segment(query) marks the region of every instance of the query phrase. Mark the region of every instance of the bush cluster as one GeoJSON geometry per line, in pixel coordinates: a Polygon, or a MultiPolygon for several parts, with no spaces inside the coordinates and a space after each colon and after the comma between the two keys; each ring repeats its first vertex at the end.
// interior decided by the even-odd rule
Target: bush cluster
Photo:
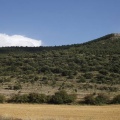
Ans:
{"type": "Polygon", "coordinates": [[[89,104],[96,105],[107,104],[111,101],[110,100],[109,96],[108,96],[104,94],[97,94],[99,95],[89,94],[91,95],[87,95],[84,99],[84,103],[89,104]]]}
{"type": "Polygon", "coordinates": [[[120,95],[118,95],[114,97],[112,101],[113,104],[120,104],[120,95]]]}
{"type": "Polygon", "coordinates": [[[59,104],[66,104],[74,102],[76,99],[76,95],[73,94],[73,95],[66,94],[68,93],[65,91],[59,91],[54,94],[56,95],[51,96],[47,96],[44,94],[33,93],[20,95],[21,94],[13,95],[8,101],[8,102],[19,103],[44,103],[59,104]]]}
{"type": "MultiPolygon", "coordinates": [[[[53,95],[51,96],[48,96],[44,94],[33,93],[25,94],[16,94],[10,97],[10,99],[6,100],[5,96],[1,94],[0,95],[0,103],[8,102],[9,103],[35,103],[40,104],[44,103],[53,104],[68,104],[76,102],[76,100],[77,96],[74,94],[68,94],[66,91],[62,90],[57,92],[53,95]]],[[[110,98],[110,97],[105,94],[101,94],[95,95],[96,94],[92,94],[85,96],[83,101],[79,103],[93,105],[113,104],[120,104],[120,95],[117,95],[111,99],[110,98]]]]}
{"type": "Polygon", "coordinates": [[[71,103],[75,101],[76,99],[76,95],[74,94],[71,95],[67,94],[67,92],[63,90],[62,91],[56,92],[55,95],[52,96],[50,100],[50,103],[58,104],[62,104],[71,103]]]}
{"type": "Polygon", "coordinates": [[[111,101],[110,98],[110,97],[105,94],[99,94],[97,95],[91,94],[86,96],[85,97],[83,103],[92,105],[96,105],[109,104],[120,104],[120,95],[115,96],[111,101]]]}

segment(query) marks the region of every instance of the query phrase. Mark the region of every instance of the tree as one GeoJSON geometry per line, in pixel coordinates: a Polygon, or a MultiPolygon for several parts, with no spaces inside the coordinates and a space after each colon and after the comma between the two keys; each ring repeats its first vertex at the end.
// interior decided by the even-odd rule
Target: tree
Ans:
{"type": "Polygon", "coordinates": [[[116,96],[115,96],[112,101],[113,104],[120,104],[120,94],[116,96]]]}
{"type": "Polygon", "coordinates": [[[53,95],[50,101],[51,103],[58,104],[65,104],[74,102],[76,98],[76,95],[68,95],[66,91],[62,90],[57,92],[56,91],[55,95],[53,95]]]}
{"type": "Polygon", "coordinates": [[[47,101],[47,96],[45,94],[31,93],[28,95],[29,103],[46,103],[47,101]]]}
{"type": "Polygon", "coordinates": [[[94,105],[95,103],[95,98],[93,94],[91,94],[86,96],[85,95],[84,102],[86,104],[90,104],[94,105]]]}
{"type": "Polygon", "coordinates": [[[109,103],[110,100],[108,96],[104,94],[98,94],[95,99],[95,103],[96,105],[100,105],[109,103]]]}

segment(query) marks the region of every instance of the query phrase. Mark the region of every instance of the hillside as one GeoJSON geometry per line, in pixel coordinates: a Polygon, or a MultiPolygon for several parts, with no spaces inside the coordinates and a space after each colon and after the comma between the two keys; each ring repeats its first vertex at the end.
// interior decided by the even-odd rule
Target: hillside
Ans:
{"type": "Polygon", "coordinates": [[[34,91],[43,93],[52,94],[57,90],[64,89],[70,92],[75,92],[79,94],[84,90],[84,93],[93,92],[99,92],[103,91],[112,92],[120,92],[120,34],[110,34],[100,38],[81,44],[68,45],[64,46],[44,47],[8,47],[0,48],[0,92],[5,94],[9,94],[18,92],[23,93],[34,91]]]}

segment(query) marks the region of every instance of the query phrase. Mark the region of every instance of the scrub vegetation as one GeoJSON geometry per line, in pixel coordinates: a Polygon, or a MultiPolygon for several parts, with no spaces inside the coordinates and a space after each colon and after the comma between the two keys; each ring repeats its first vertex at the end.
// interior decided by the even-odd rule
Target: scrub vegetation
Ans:
{"type": "MultiPolygon", "coordinates": [[[[52,96],[57,94],[59,96],[56,92],[63,90],[67,91],[68,94],[76,94],[78,99],[83,99],[86,95],[91,94],[107,93],[113,97],[120,94],[120,34],[110,34],[100,38],[81,44],[67,45],[50,47],[50,46],[45,47],[39,46],[41,47],[4,47],[0,48],[0,93],[4,95],[9,98],[13,94],[29,94],[33,92],[43,95],[43,94],[52,96]]],[[[25,95],[24,97],[27,99],[25,95]]]]}

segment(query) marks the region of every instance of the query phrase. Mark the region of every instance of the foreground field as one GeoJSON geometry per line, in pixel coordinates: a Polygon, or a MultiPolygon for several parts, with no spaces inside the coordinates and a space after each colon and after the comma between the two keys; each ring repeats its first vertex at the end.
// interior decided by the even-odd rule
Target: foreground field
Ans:
{"type": "Polygon", "coordinates": [[[21,104],[0,104],[0,116],[3,116],[5,118],[21,118],[23,120],[120,120],[120,105],[101,106],[82,106],[64,105],[39,105],[21,104]]]}

